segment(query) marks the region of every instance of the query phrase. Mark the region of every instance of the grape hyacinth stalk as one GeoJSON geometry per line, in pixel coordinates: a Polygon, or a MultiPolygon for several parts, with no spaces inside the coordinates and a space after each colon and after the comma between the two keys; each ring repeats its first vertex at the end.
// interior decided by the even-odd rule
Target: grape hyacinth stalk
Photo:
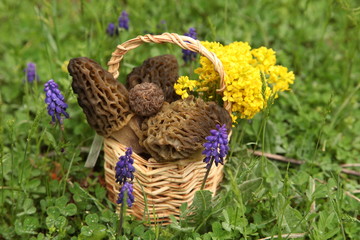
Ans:
{"type": "Polygon", "coordinates": [[[52,118],[52,123],[60,122],[59,123],[61,126],[63,122],[62,114],[66,117],[64,118],[69,118],[69,114],[66,111],[66,110],[68,106],[65,102],[65,98],[64,97],[61,93],[56,82],[52,79],[45,83],[44,87],[44,91],[46,95],[45,102],[48,106],[47,107],[48,113],[52,118]]]}
{"type": "MultiPolygon", "coordinates": [[[[186,49],[182,49],[183,56],[182,57],[185,62],[186,63],[192,61],[194,61],[196,59],[197,53],[186,49]]],[[[194,39],[197,39],[197,34],[195,28],[189,28],[189,32],[184,34],[186,36],[190,37],[194,39]]]]}
{"type": "Polygon", "coordinates": [[[123,29],[128,30],[129,28],[129,18],[128,14],[125,10],[123,11],[122,11],[121,15],[118,20],[118,25],[120,29],[123,29]]]}
{"type": "Polygon", "coordinates": [[[26,81],[30,83],[32,83],[36,80],[39,80],[39,78],[36,72],[36,64],[31,62],[30,61],[27,65],[27,66],[24,70],[26,74],[26,81]]]}
{"type": "Polygon", "coordinates": [[[223,165],[224,163],[224,159],[226,156],[229,150],[228,137],[227,129],[225,124],[221,126],[218,123],[216,126],[217,129],[214,129],[210,131],[211,135],[206,137],[207,143],[206,141],[203,145],[205,149],[202,153],[206,156],[203,161],[207,164],[206,166],[207,170],[201,188],[202,191],[204,189],[205,183],[214,161],[217,167],[219,163],[223,165]]]}
{"type": "Polygon", "coordinates": [[[118,35],[118,29],[115,25],[114,23],[109,23],[107,28],[106,31],[107,34],[112,37],[112,36],[117,35],[118,35]]]}
{"type": "Polygon", "coordinates": [[[115,167],[115,180],[118,184],[122,184],[118,195],[117,204],[121,204],[120,217],[119,232],[119,236],[123,235],[122,234],[122,228],[124,215],[126,211],[125,206],[125,200],[127,203],[128,207],[131,207],[134,202],[133,188],[133,184],[132,182],[134,178],[133,174],[135,170],[134,165],[133,167],[134,160],[132,157],[132,148],[130,147],[126,149],[125,155],[119,157],[119,161],[117,163],[115,167]]]}

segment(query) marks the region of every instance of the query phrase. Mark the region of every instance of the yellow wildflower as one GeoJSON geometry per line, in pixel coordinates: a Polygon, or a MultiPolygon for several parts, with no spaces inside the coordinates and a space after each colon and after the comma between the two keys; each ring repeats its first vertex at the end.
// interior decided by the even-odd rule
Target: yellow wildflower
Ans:
{"type": "Polygon", "coordinates": [[[293,84],[294,82],[295,77],[293,72],[291,71],[289,72],[287,68],[279,65],[275,66],[274,66],[269,69],[269,74],[270,76],[268,80],[269,83],[272,84],[272,89],[274,93],[276,93],[280,91],[285,91],[289,90],[289,84],[293,84]]]}
{"type": "Polygon", "coordinates": [[[188,91],[194,91],[198,84],[198,81],[194,80],[190,80],[188,76],[180,76],[177,81],[178,82],[174,84],[174,87],[176,94],[180,95],[182,98],[183,99],[187,98],[189,96],[188,91]]]}
{"type": "MultiPolygon", "coordinates": [[[[262,47],[253,50],[247,42],[234,42],[225,46],[216,42],[202,42],[202,45],[215,54],[222,63],[226,74],[224,81],[225,85],[225,89],[222,94],[222,100],[232,103],[232,119],[234,123],[239,118],[245,118],[249,119],[266,107],[271,95],[276,97],[279,91],[284,91],[289,89],[289,85],[294,83],[294,76],[293,72],[289,72],[287,68],[282,66],[276,65],[276,54],[274,50],[262,47]]],[[[220,78],[213,65],[206,57],[200,57],[200,66],[194,72],[199,75],[199,81],[190,80],[186,77],[180,77],[175,87],[176,93],[180,95],[184,98],[188,97],[188,91],[198,91],[199,95],[206,96],[209,100],[214,94],[216,89],[220,89],[219,82],[220,78]]]]}
{"type": "Polygon", "coordinates": [[[267,74],[268,73],[270,68],[276,64],[276,59],[275,52],[274,50],[263,47],[262,47],[255,49],[251,50],[251,54],[253,55],[254,59],[251,61],[253,65],[259,69],[263,72],[267,74]]]}
{"type": "Polygon", "coordinates": [[[68,73],[68,71],[67,67],[69,63],[68,59],[67,61],[64,61],[61,67],[62,71],[66,73],[68,73]]]}

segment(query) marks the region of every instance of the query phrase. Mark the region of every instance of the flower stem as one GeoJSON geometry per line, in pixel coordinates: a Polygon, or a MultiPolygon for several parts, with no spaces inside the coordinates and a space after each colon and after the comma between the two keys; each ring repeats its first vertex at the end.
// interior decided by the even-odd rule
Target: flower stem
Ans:
{"type": "Polygon", "coordinates": [[[214,158],[212,157],[210,162],[209,164],[209,168],[208,168],[203,180],[202,185],[200,190],[203,190],[205,186],[206,181],[209,174],[211,168],[213,164],[214,158]]]}
{"type": "Polygon", "coordinates": [[[73,161],[75,157],[76,151],[75,151],[70,162],[70,164],[68,170],[64,179],[64,186],[63,190],[62,195],[65,195],[66,188],[67,186],[67,182],[69,175],[70,172],[72,167],[73,161]]]}
{"type": "Polygon", "coordinates": [[[128,198],[126,191],[125,192],[122,204],[121,205],[120,213],[119,226],[119,237],[123,235],[123,225],[124,217],[126,209],[125,205],[127,200],[127,196],[128,198]]]}

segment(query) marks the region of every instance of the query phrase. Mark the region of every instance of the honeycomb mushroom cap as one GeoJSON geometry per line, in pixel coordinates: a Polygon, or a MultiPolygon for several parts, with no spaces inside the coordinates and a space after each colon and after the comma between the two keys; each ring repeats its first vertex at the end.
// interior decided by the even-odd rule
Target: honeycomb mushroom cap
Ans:
{"type": "Polygon", "coordinates": [[[90,126],[100,135],[107,137],[111,135],[111,133],[120,129],[128,123],[134,114],[131,110],[128,101],[128,92],[125,86],[114,79],[113,75],[105,70],[97,63],[95,61],[85,57],[80,57],[69,60],[68,70],[73,79],[72,86],[73,90],[78,96],[78,104],[82,107],[90,126]]]}
{"type": "Polygon", "coordinates": [[[158,112],[161,108],[164,102],[164,95],[162,90],[159,86],[154,83],[149,83],[145,82],[145,83],[138,84],[129,91],[129,103],[132,111],[136,114],[140,116],[147,117],[153,115],[158,112]]]}
{"type": "Polygon", "coordinates": [[[162,55],[160,56],[153,57],[144,61],[142,65],[133,69],[131,73],[127,77],[127,88],[130,90],[138,84],[146,82],[154,83],[160,87],[163,91],[165,97],[165,101],[171,102],[180,98],[175,92],[173,86],[176,82],[179,76],[178,72],[179,70],[179,66],[176,58],[172,55],[162,55]]]}
{"type": "Polygon", "coordinates": [[[144,138],[142,143],[146,150],[157,160],[161,162],[172,161],[189,158],[194,154],[202,150],[205,137],[210,135],[210,130],[215,128],[217,124],[226,124],[229,130],[231,126],[231,118],[228,112],[214,102],[205,102],[199,98],[190,97],[185,100],[181,99],[171,103],[165,103],[160,111],[156,115],[149,118],[143,122],[142,127],[144,138]]]}

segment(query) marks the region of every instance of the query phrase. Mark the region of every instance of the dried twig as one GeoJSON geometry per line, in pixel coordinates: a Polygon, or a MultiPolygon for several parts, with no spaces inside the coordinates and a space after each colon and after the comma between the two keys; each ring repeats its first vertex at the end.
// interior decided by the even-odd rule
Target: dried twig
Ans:
{"type": "MultiPolygon", "coordinates": [[[[305,163],[305,161],[299,160],[294,159],[285,157],[280,155],[268,153],[264,153],[260,151],[247,150],[251,153],[257,156],[263,156],[271,160],[274,160],[282,162],[296,164],[296,165],[300,165],[305,163]]],[[[341,172],[351,175],[360,176],[360,172],[353,170],[346,169],[345,167],[355,167],[360,166],[360,164],[342,164],[344,165],[339,165],[342,167],[341,172]]]]}
{"type": "Polygon", "coordinates": [[[292,233],[288,234],[282,234],[281,236],[277,235],[267,237],[259,239],[257,240],[266,240],[271,239],[284,238],[291,239],[300,238],[304,237],[307,233],[292,233]]]}
{"type": "MultiPolygon", "coordinates": [[[[315,179],[311,178],[310,179],[310,187],[311,195],[313,195],[316,189],[315,179]]],[[[310,213],[315,213],[316,211],[316,204],[315,197],[314,199],[310,206],[310,213]]]]}
{"type": "Polygon", "coordinates": [[[339,166],[344,167],[360,167],[360,163],[353,163],[349,164],[342,164],[339,166]]]}
{"type": "Polygon", "coordinates": [[[257,156],[264,156],[270,159],[271,159],[283,162],[289,162],[295,164],[300,165],[305,163],[305,161],[298,160],[285,157],[280,155],[268,153],[264,153],[260,151],[254,151],[250,150],[248,151],[257,156]]]}
{"type": "Polygon", "coordinates": [[[357,197],[351,193],[347,191],[346,190],[345,194],[354,199],[358,201],[359,202],[360,202],[360,198],[357,197]]]}
{"type": "Polygon", "coordinates": [[[360,172],[352,170],[342,168],[341,172],[351,175],[360,176],[360,172]]]}

